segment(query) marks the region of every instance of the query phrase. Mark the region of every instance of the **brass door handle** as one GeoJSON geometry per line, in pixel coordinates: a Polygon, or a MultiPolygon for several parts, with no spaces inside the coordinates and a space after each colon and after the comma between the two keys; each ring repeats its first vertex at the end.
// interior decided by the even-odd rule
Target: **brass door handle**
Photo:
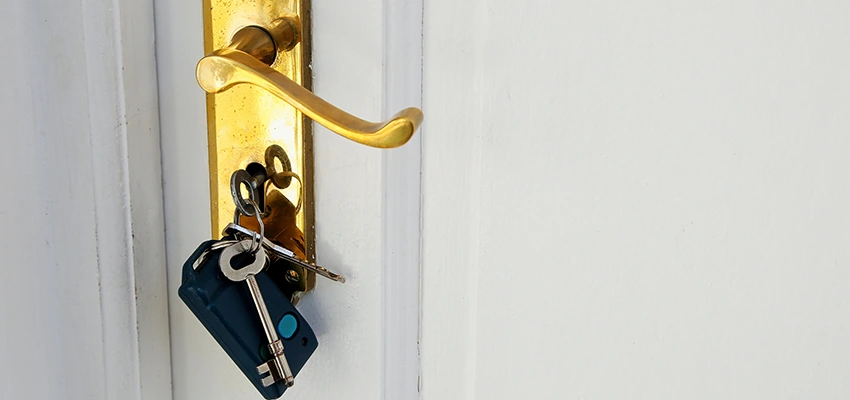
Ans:
{"type": "Polygon", "coordinates": [[[197,81],[207,93],[218,93],[224,91],[237,84],[246,83],[263,88],[291,105],[315,121],[341,136],[365,145],[378,148],[393,148],[405,144],[419,127],[423,119],[423,113],[417,108],[406,108],[385,122],[370,122],[352,115],[334,106],[275,70],[268,66],[273,62],[277,47],[290,48],[296,44],[299,36],[295,24],[286,20],[281,20],[272,29],[268,30],[253,26],[243,28],[234,35],[229,46],[215,51],[200,60],[196,70],[197,81]]]}

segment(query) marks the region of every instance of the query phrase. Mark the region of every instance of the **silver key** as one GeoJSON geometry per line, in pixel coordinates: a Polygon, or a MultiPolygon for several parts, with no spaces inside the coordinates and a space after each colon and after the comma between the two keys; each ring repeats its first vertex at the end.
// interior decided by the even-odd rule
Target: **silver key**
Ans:
{"type": "MultiPolygon", "coordinates": [[[[321,276],[341,283],[345,283],[345,278],[341,275],[332,272],[323,267],[310,263],[304,261],[296,257],[293,252],[272,242],[263,236],[262,243],[264,248],[279,258],[282,258],[298,265],[321,276]]],[[[230,223],[225,228],[222,234],[225,236],[233,234],[243,237],[252,237],[259,234],[238,224],[230,223]]]]}
{"type": "Polygon", "coordinates": [[[237,270],[232,267],[231,262],[232,258],[239,254],[247,252],[252,248],[252,239],[246,239],[227,247],[222,251],[219,262],[222,273],[232,281],[247,281],[254,303],[257,309],[269,343],[268,348],[273,356],[273,360],[276,371],[269,371],[267,364],[261,364],[257,369],[260,374],[272,372],[270,380],[268,376],[262,380],[264,386],[269,386],[276,381],[278,377],[282,378],[287,387],[291,387],[294,383],[294,377],[284,353],[284,347],[282,342],[279,338],[256,280],[255,275],[262,271],[268,260],[264,249],[260,247],[255,255],[254,261],[250,264],[237,270]]]}

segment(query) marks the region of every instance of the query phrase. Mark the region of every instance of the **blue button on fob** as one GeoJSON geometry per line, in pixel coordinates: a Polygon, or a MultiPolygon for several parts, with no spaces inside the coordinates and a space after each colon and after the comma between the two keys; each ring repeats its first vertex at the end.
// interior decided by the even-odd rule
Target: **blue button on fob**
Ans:
{"type": "MultiPolygon", "coordinates": [[[[269,376],[258,372],[258,366],[267,363],[272,357],[268,349],[268,340],[248,287],[244,282],[233,282],[223,275],[219,266],[220,250],[211,251],[210,247],[218,241],[209,241],[202,244],[184,264],[182,282],[178,292],[180,297],[257,389],[267,399],[277,399],[285,392],[287,386],[280,380],[268,386],[263,385],[263,378],[269,376]],[[200,260],[198,267],[193,267],[200,260]]],[[[267,275],[264,270],[255,276],[270,315],[284,346],[284,352],[292,372],[296,376],[316,349],[319,343],[312,329],[282,291],[267,275]]]]}

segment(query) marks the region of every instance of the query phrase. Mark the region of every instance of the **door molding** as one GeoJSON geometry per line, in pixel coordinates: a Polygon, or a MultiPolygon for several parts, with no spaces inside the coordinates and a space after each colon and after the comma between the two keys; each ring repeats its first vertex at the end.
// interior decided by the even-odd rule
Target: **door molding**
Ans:
{"type": "Polygon", "coordinates": [[[42,0],[11,0],[0,18],[0,31],[7,40],[0,71],[9,86],[0,97],[0,116],[4,122],[3,185],[11,191],[0,203],[8,229],[0,237],[6,264],[0,289],[0,314],[9,325],[0,330],[0,376],[0,398],[132,399],[171,399],[171,382],[165,266],[162,182],[152,0],[61,2],[42,0]]]}
{"type": "MultiPolygon", "coordinates": [[[[420,313],[421,168],[421,137],[424,133],[424,126],[405,146],[384,152],[382,156],[383,206],[383,241],[382,292],[383,321],[382,398],[388,400],[419,399],[420,364],[419,351],[420,313]]],[[[411,106],[422,108],[422,34],[423,0],[385,0],[383,5],[384,41],[383,101],[383,118],[391,116],[396,110],[411,106]]]]}
{"type": "Polygon", "coordinates": [[[171,379],[165,263],[165,248],[158,103],[154,39],[153,0],[114,0],[106,3],[88,2],[81,3],[88,75],[96,229],[104,357],[105,398],[144,399],[171,399],[171,379]]]}

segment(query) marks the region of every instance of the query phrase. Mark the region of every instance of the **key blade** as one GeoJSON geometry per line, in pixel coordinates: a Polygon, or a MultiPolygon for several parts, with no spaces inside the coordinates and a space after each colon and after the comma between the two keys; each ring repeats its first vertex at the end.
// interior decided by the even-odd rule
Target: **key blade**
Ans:
{"type": "Polygon", "coordinates": [[[294,382],[294,377],[284,352],[284,346],[277,334],[276,328],[271,318],[266,304],[259,286],[254,275],[248,275],[245,280],[248,284],[250,292],[257,310],[268,341],[268,348],[273,357],[273,364],[266,367],[258,367],[258,371],[268,369],[272,371],[273,381],[278,380],[283,380],[286,386],[292,386],[294,382]]]}
{"type": "MultiPolygon", "coordinates": [[[[232,223],[229,223],[225,228],[222,233],[223,235],[238,234],[250,237],[253,237],[259,234],[240,225],[232,223]]],[[[294,252],[277,245],[283,254],[293,257],[295,256],[294,252]]],[[[267,246],[277,246],[266,238],[263,237],[263,244],[267,246]]]]}
{"type": "Polygon", "coordinates": [[[256,368],[259,375],[265,375],[270,373],[270,367],[268,362],[267,362],[257,366],[256,368]]]}
{"type": "MultiPolygon", "coordinates": [[[[302,260],[295,256],[293,252],[272,242],[264,237],[262,243],[265,248],[279,258],[284,259],[326,278],[341,283],[345,283],[345,279],[342,275],[334,273],[325,268],[302,260]]],[[[229,223],[223,231],[223,235],[239,235],[251,237],[258,234],[238,224],[229,223]]]]}
{"type": "Polygon", "coordinates": [[[268,387],[272,385],[276,382],[280,380],[279,375],[275,373],[276,371],[273,365],[272,366],[273,361],[269,361],[261,364],[256,367],[258,374],[262,377],[261,382],[264,387],[268,387]]]}
{"type": "Polygon", "coordinates": [[[261,382],[264,387],[268,387],[273,385],[276,381],[272,376],[267,376],[263,378],[262,377],[261,382]]]}
{"type": "MultiPolygon", "coordinates": [[[[268,250],[280,258],[284,259],[298,265],[319,275],[337,282],[345,283],[345,278],[341,275],[332,272],[323,267],[306,262],[296,257],[293,257],[278,253],[276,249],[272,248],[268,250]]],[[[274,246],[278,248],[282,247],[272,244],[274,246]]]]}

